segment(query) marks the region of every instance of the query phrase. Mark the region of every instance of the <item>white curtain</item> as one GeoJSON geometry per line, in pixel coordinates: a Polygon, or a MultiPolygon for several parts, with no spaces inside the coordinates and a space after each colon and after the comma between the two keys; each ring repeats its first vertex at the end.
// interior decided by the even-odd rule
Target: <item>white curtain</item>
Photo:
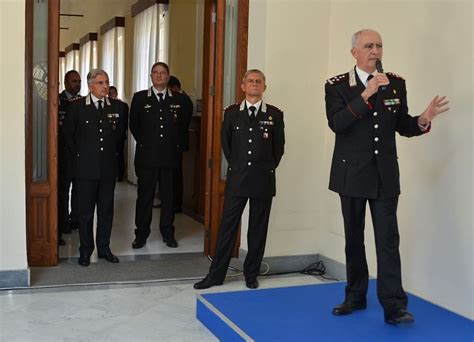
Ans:
{"type": "MultiPolygon", "coordinates": [[[[169,37],[169,27],[168,4],[156,4],[135,16],[134,25],[134,42],[133,87],[133,92],[146,89],[151,86],[150,74],[151,68],[154,63],[159,61],[168,63],[169,37]]],[[[128,180],[135,184],[137,180],[134,168],[135,140],[130,138],[128,149],[128,180]]],[[[131,133],[128,137],[132,137],[131,133]]]]}
{"type": "Polygon", "coordinates": [[[101,68],[107,72],[109,76],[109,83],[117,88],[118,92],[118,97],[124,101],[124,79],[125,57],[125,32],[124,27],[115,27],[102,35],[102,53],[101,68]]]}
{"type": "Polygon", "coordinates": [[[80,51],[80,73],[83,86],[81,88],[81,95],[86,96],[89,91],[87,84],[87,75],[91,69],[97,68],[97,41],[89,41],[81,46],[80,51]]]}
{"type": "Polygon", "coordinates": [[[79,71],[79,50],[72,50],[67,53],[65,58],[66,68],[66,72],[70,70],[74,70],[79,71]]]}
{"type": "Polygon", "coordinates": [[[60,57],[59,60],[59,92],[62,92],[64,89],[64,78],[66,71],[66,58],[64,57],[60,57]]]}

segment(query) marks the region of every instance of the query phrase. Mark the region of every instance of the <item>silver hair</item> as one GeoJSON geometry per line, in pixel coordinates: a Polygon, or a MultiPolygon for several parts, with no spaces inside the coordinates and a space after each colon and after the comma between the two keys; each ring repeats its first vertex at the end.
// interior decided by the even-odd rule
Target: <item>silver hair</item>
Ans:
{"type": "Polygon", "coordinates": [[[109,78],[107,72],[106,72],[102,69],[91,69],[87,75],[87,82],[89,86],[95,78],[99,75],[104,75],[108,77],[106,78],[109,78]]]}
{"type": "Polygon", "coordinates": [[[363,29],[356,32],[352,35],[352,41],[351,39],[352,47],[353,48],[355,48],[357,44],[359,38],[362,33],[367,32],[374,32],[378,33],[378,32],[372,29],[363,29]]]}
{"type": "Polygon", "coordinates": [[[259,74],[262,78],[264,82],[265,83],[266,83],[266,79],[265,75],[261,70],[257,69],[251,69],[247,71],[242,78],[242,83],[244,83],[249,74],[255,73],[259,74]]]}

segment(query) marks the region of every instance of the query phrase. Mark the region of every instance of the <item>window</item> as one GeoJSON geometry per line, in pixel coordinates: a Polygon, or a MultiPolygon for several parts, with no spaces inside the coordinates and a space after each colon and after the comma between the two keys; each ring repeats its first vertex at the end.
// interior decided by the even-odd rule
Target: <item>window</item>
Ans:
{"type": "MultiPolygon", "coordinates": [[[[89,33],[84,36],[80,41],[80,71],[81,79],[85,83],[87,79],[87,75],[91,69],[97,68],[98,63],[97,60],[97,33],[89,33]]],[[[82,86],[81,89],[81,95],[87,95],[89,91],[87,85],[86,87],[82,86]]]]}
{"type": "Polygon", "coordinates": [[[66,72],[70,70],[76,70],[78,71],[80,66],[79,63],[79,48],[80,48],[79,44],[75,43],[68,45],[65,50],[66,56],[65,55],[66,72]]]}
{"type": "Polygon", "coordinates": [[[125,62],[125,28],[124,30],[125,21],[125,17],[115,17],[110,21],[103,25],[100,30],[101,34],[102,47],[101,50],[101,68],[107,72],[109,76],[109,83],[117,88],[119,98],[123,100],[125,96],[124,91],[125,83],[124,85],[125,62]]]}

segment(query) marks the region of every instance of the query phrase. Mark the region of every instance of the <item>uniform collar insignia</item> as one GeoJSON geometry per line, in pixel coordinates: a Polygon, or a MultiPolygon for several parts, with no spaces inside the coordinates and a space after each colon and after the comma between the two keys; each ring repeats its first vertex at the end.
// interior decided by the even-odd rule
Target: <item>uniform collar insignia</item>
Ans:
{"type": "Polygon", "coordinates": [[[244,111],[246,102],[245,99],[241,102],[240,107],[240,111],[244,111]]]}
{"type": "MultiPolygon", "coordinates": [[[[92,98],[90,93],[89,95],[87,95],[85,102],[86,105],[91,105],[93,103],[92,98]]],[[[105,97],[105,101],[104,101],[107,106],[110,106],[111,104],[111,103],[108,97],[105,97]]]]}
{"type": "MultiPolygon", "coordinates": [[[[266,103],[262,101],[261,106],[261,112],[266,113],[267,109],[267,107],[266,103]]],[[[241,102],[240,107],[240,111],[244,111],[246,103],[246,100],[245,99],[241,102]]]]}
{"type": "Polygon", "coordinates": [[[354,87],[357,86],[357,82],[356,77],[355,68],[352,68],[349,72],[349,83],[350,87],[354,87]]]}

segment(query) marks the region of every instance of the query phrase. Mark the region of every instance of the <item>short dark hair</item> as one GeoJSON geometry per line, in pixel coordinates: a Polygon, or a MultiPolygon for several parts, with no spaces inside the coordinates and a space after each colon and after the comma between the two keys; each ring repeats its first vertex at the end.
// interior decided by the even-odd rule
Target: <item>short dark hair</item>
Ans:
{"type": "Polygon", "coordinates": [[[72,74],[76,74],[80,76],[79,72],[75,70],[71,70],[67,71],[64,77],[64,81],[66,82],[72,74]]]}
{"type": "Polygon", "coordinates": [[[114,86],[109,86],[109,92],[111,90],[115,90],[117,92],[118,91],[116,87],[114,86]]]}
{"type": "Polygon", "coordinates": [[[166,69],[166,70],[169,75],[169,72],[170,74],[169,67],[166,63],[162,62],[158,62],[154,63],[151,69],[151,73],[156,66],[161,66],[166,69]]]}
{"type": "Polygon", "coordinates": [[[178,78],[174,76],[170,76],[168,83],[168,84],[169,87],[173,87],[177,86],[180,90],[181,88],[181,84],[178,78]]]}

